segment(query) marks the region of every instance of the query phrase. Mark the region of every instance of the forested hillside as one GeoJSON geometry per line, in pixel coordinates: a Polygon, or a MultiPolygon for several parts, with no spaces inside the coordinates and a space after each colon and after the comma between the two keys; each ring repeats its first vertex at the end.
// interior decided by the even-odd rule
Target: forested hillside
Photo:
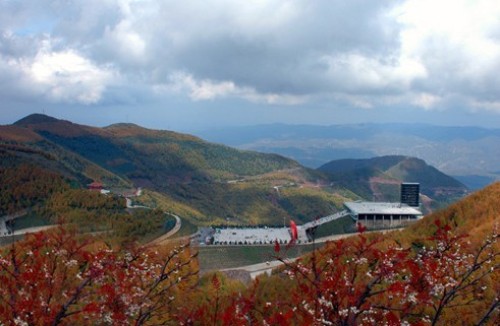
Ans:
{"type": "Polygon", "coordinates": [[[425,196],[423,200],[425,207],[434,209],[445,206],[465,195],[468,190],[462,183],[432,167],[422,160],[417,158],[404,156],[384,156],[368,159],[348,159],[332,161],[322,166],[318,170],[328,174],[331,181],[353,191],[368,200],[399,202],[399,186],[401,182],[418,182],[421,186],[420,192],[425,196]]]}
{"type": "Polygon", "coordinates": [[[65,177],[76,185],[83,186],[94,180],[101,180],[110,185],[122,187],[131,186],[130,182],[109,171],[95,163],[55,143],[48,140],[30,129],[13,125],[14,126],[0,126],[0,154],[2,158],[0,165],[5,168],[13,167],[25,164],[35,165],[39,167],[65,177]]]}
{"type": "Polygon", "coordinates": [[[317,216],[329,214],[341,208],[343,201],[357,199],[393,201],[399,201],[399,185],[401,181],[420,182],[422,186],[424,209],[428,211],[444,206],[462,196],[467,190],[462,184],[418,159],[400,156],[390,156],[365,160],[347,160],[330,162],[316,171],[302,167],[296,162],[278,155],[239,150],[225,146],[206,142],[196,137],[169,131],[152,130],[131,124],[118,124],[103,128],[80,125],[38,114],[34,114],[18,121],[13,125],[0,127],[0,152],[6,159],[1,164],[6,167],[28,163],[59,175],[75,188],[83,188],[92,181],[99,181],[109,188],[143,187],[162,195],[163,208],[174,212],[181,207],[179,214],[189,212],[186,217],[196,224],[228,223],[235,224],[279,224],[285,215],[305,223],[317,216]]]}
{"type": "Polygon", "coordinates": [[[296,162],[278,155],[238,150],[226,146],[209,143],[192,136],[168,131],[150,130],[131,124],[118,124],[103,128],[84,126],[38,114],[34,114],[18,121],[13,126],[0,126],[0,147],[14,166],[27,162],[59,175],[75,188],[85,188],[91,181],[99,181],[107,188],[145,187],[164,197],[158,200],[162,208],[182,215],[196,224],[228,223],[235,224],[278,224],[286,215],[301,221],[308,221],[318,215],[325,215],[340,209],[344,200],[356,198],[356,195],[339,187],[330,188],[323,174],[303,167],[296,162]]]}
{"type": "Polygon", "coordinates": [[[35,207],[46,202],[53,194],[69,189],[69,184],[59,175],[33,165],[23,164],[23,165],[8,167],[0,166],[0,216],[12,214],[25,209],[35,207]]]}
{"type": "Polygon", "coordinates": [[[156,185],[170,181],[168,177],[177,181],[188,182],[194,180],[203,180],[213,177],[229,179],[241,176],[257,175],[277,170],[300,167],[298,163],[280,156],[238,150],[225,146],[208,143],[192,136],[166,131],[149,130],[132,124],[118,124],[103,128],[98,128],[79,125],[63,120],[59,120],[41,115],[32,115],[15,123],[15,125],[34,131],[46,139],[86,158],[111,171],[125,175],[131,179],[140,179],[144,178],[156,185]],[[179,180],[175,180],[175,174],[179,180]]]}

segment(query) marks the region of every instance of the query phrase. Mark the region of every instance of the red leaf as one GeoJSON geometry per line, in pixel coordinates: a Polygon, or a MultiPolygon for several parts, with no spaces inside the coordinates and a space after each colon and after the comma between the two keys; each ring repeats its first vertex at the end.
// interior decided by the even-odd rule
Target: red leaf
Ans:
{"type": "Polygon", "coordinates": [[[392,284],[391,284],[388,289],[390,292],[397,293],[403,293],[404,291],[404,285],[400,282],[396,282],[392,284]]]}
{"type": "Polygon", "coordinates": [[[366,231],[366,226],[365,226],[359,222],[357,224],[357,231],[360,233],[362,233],[366,231]]]}
{"type": "Polygon", "coordinates": [[[100,307],[97,303],[93,302],[92,302],[88,304],[83,308],[83,312],[88,313],[95,313],[99,312],[100,308],[100,307]]]}
{"type": "Polygon", "coordinates": [[[399,318],[394,313],[390,311],[386,316],[387,324],[392,326],[401,325],[401,322],[399,318]]]}
{"type": "Polygon", "coordinates": [[[275,239],[274,250],[276,253],[279,253],[281,248],[280,249],[280,245],[278,241],[276,240],[275,239]]]}
{"type": "Polygon", "coordinates": [[[217,290],[219,290],[220,286],[220,282],[217,276],[217,274],[214,274],[212,278],[212,283],[213,287],[217,290]]]}

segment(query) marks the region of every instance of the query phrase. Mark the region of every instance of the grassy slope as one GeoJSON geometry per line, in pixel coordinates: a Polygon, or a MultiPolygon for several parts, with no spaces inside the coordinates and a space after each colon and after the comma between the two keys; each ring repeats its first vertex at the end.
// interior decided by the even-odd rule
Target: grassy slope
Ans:
{"type": "Polygon", "coordinates": [[[479,242],[496,227],[499,228],[500,218],[500,205],[499,201],[500,195],[500,181],[489,186],[468,196],[444,209],[438,211],[426,217],[400,233],[398,239],[404,243],[408,243],[419,237],[430,236],[435,228],[433,225],[435,220],[438,219],[444,223],[448,223],[454,228],[456,232],[463,234],[468,234],[472,242],[479,242]]]}
{"type": "Polygon", "coordinates": [[[114,174],[155,191],[164,196],[156,201],[163,202],[162,206],[179,214],[198,224],[225,223],[228,219],[234,223],[250,224],[269,223],[279,223],[284,217],[291,216],[300,221],[306,221],[318,215],[330,214],[339,204],[339,197],[318,189],[303,188],[298,186],[322,178],[320,174],[302,167],[295,161],[276,155],[237,150],[226,146],[208,143],[196,137],[168,131],[151,130],[130,124],[118,124],[103,128],[93,128],[42,116],[30,116],[15,124],[34,131],[51,143],[84,157],[114,174]],[[278,195],[273,187],[294,184],[282,194],[278,195]]]}

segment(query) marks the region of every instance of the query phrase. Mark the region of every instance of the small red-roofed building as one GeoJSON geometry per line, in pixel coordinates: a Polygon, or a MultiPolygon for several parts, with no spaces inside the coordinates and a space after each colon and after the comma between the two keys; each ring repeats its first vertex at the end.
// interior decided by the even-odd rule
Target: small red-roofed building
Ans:
{"type": "Polygon", "coordinates": [[[104,188],[103,187],[102,183],[94,181],[94,182],[91,183],[87,185],[87,187],[89,190],[93,190],[100,191],[104,188]]]}

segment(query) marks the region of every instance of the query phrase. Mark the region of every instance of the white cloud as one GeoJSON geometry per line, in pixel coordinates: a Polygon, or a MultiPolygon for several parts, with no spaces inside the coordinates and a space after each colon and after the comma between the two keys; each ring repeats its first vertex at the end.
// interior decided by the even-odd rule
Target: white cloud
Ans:
{"type": "Polygon", "coordinates": [[[431,109],[435,108],[442,100],[440,97],[432,94],[426,93],[420,93],[412,96],[411,103],[416,106],[421,107],[428,110],[431,109]]]}
{"type": "Polygon", "coordinates": [[[459,0],[443,0],[439,1],[423,0],[409,0],[393,11],[397,20],[403,27],[400,34],[401,38],[401,50],[402,56],[419,60],[428,71],[428,78],[420,85],[428,92],[434,92],[438,94],[446,93],[450,95],[464,93],[473,98],[485,96],[481,93],[484,89],[491,93],[500,91],[498,87],[491,87],[499,81],[497,72],[500,67],[500,3],[495,0],[479,0],[475,1],[459,0]]]}
{"type": "Polygon", "coordinates": [[[0,42],[0,58],[3,71],[11,70],[18,85],[28,93],[42,94],[54,101],[85,103],[89,104],[101,102],[104,96],[120,96],[130,89],[137,89],[145,98],[151,89],[164,94],[182,94],[199,103],[228,98],[238,98],[255,103],[289,105],[298,105],[332,100],[328,107],[348,103],[354,107],[376,109],[382,106],[407,104],[429,110],[453,109],[454,99],[459,97],[474,110],[490,110],[497,113],[496,104],[500,101],[500,3],[496,0],[416,0],[396,1],[328,0],[306,1],[265,0],[253,1],[217,0],[211,1],[94,0],[66,2],[54,1],[42,6],[38,0],[19,3],[0,1],[0,31],[4,37],[17,38],[18,42],[0,42]],[[116,86],[116,95],[106,92],[109,85],[116,86]]]}
{"type": "Polygon", "coordinates": [[[106,28],[103,37],[103,41],[114,53],[117,56],[122,60],[127,61],[141,61],[146,58],[146,43],[140,34],[134,31],[129,21],[125,20],[113,27],[106,26],[106,28]]]}
{"type": "Polygon", "coordinates": [[[473,110],[483,110],[490,111],[495,113],[500,114],[500,101],[486,101],[472,100],[470,104],[470,105],[473,110]]]}
{"type": "Polygon", "coordinates": [[[234,93],[237,89],[233,82],[217,82],[206,80],[198,81],[191,75],[185,73],[178,72],[171,74],[169,84],[165,85],[167,90],[171,90],[177,92],[181,92],[188,91],[190,98],[196,101],[205,100],[211,100],[220,97],[225,97],[234,93]]]}
{"type": "Polygon", "coordinates": [[[407,58],[395,58],[391,61],[384,58],[374,58],[355,53],[336,55],[335,57],[324,57],[323,60],[328,66],[328,71],[338,90],[353,93],[366,94],[374,91],[391,93],[396,90],[400,92],[408,90],[415,79],[421,78],[425,78],[427,73],[425,68],[419,61],[407,58]]]}
{"type": "Polygon", "coordinates": [[[100,101],[107,86],[117,75],[110,66],[97,66],[73,49],[53,50],[53,44],[59,43],[50,39],[46,39],[39,44],[40,48],[35,56],[14,57],[0,56],[0,60],[11,75],[17,76],[17,80],[12,81],[12,87],[27,95],[35,97],[44,97],[49,100],[58,102],[92,104],[100,101]]]}
{"type": "Polygon", "coordinates": [[[228,81],[223,81],[219,82],[206,79],[202,80],[195,79],[192,75],[181,72],[176,72],[170,75],[169,84],[156,85],[155,89],[157,93],[170,92],[180,93],[187,92],[190,98],[195,101],[212,100],[218,98],[239,97],[254,102],[272,104],[297,105],[303,103],[307,100],[303,97],[286,94],[280,94],[266,93],[262,94],[249,87],[238,87],[234,82],[228,81]]]}

